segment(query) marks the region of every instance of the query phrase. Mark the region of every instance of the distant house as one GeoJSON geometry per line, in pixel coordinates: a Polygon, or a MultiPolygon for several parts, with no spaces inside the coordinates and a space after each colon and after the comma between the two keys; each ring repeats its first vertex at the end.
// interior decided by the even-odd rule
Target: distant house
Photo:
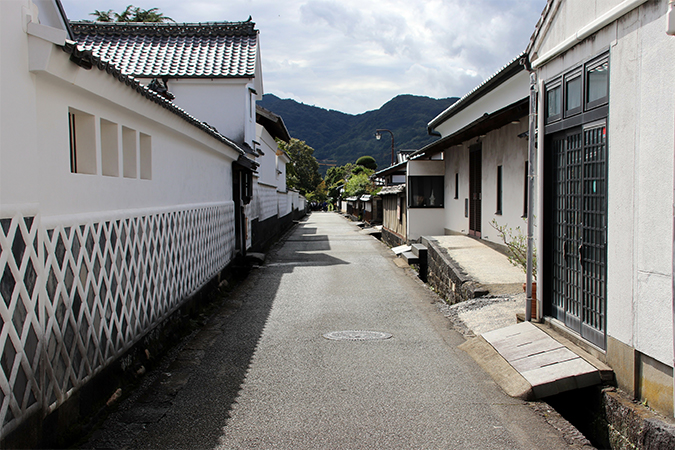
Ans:
{"type": "Polygon", "coordinates": [[[427,155],[443,155],[445,183],[445,206],[444,215],[439,221],[442,227],[439,234],[467,234],[499,244],[503,243],[489,223],[493,220],[513,228],[524,224],[527,203],[526,180],[528,161],[527,119],[528,113],[529,77],[520,60],[525,55],[520,55],[495,74],[440,114],[428,124],[429,132],[441,134],[441,138],[412,155],[412,159],[427,155]]]}
{"type": "Polygon", "coordinates": [[[406,220],[407,212],[405,192],[405,184],[399,184],[397,185],[389,185],[382,188],[379,194],[382,199],[383,206],[382,229],[382,240],[387,244],[393,247],[401,245],[407,242],[406,235],[406,220]]]}
{"type": "Polygon", "coordinates": [[[675,33],[675,13],[666,0],[626,1],[549,0],[536,28],[527,51],[539,94],[538,119],[538,190],[537,227],[540,256],[539,287],[545,314],[586,342],[614,369],[619,387],[663,413],[673,416],[673,350],[675,341],[673,326],[673,228],[675,120],[673,61],[675,38],[666,32],[675,33]]]}
{"type": "Polygon", "coordinates": [[[382,229],[383,240],[392,245],[418,241],[421,236],[443,234],[443,223],[445,202],[444,171],[444,162],[441,154],[419,154],[414,158],[408,159],[408,153],[399,156],[397,164],[381,170],[374,175],[385,184],[379,194],[383,198],[382,229]]]}
{"type": "MultiPolygon", "coordinates": [[[[226,134],[228,120],[219,126],[174,103],[158,83],[145,85],[116,64],[136,61],[136,56],[127,54],[119,62],[79,45],[59,0],[0,1],[1,78],[0,167],[0,315],[3,323],[0,346],[3,350],[0,371],[0,442],[26,423],[31,423],[31,439],[40,439],[38,425],[49,413],[55,423],[77,418],[77,408],[60,408],[69,400],[76,399],[82,388],[222,272],[245,247],[247,227],[241,218],[253,192],[253,175],[257,158],[268,157],[282,174],[286,160],[269,137],[284,133],[282,129],[261,119],[260,140],[256,141],[254,93],[248,88],[258,86],[256,79],[222,81],[213,91],[230,92],[228,83],[241,85],[237,110],[239,132],[234,139],[226,134]]],[[[279,215],[302,208],[302,198],[294,194],[281,196],[286,187],[281,179],[275,186],[279,215]]],[[[219,84],[206,79],[175,82],[177,97],[185,95],[182,87],[219,84]]],[[[250,36],[251,23],[233,26],[250,36]]],[[[257,215],[266,221],[267,212],[257,215]]],[[[268,173],[258,175],[268,181],[268,173]]]]}
{"type": "Polygon", "coordinates": [[[289,156],[276,144],[276,139],[286,142],[290,142],[290,135],[281,117],[257,105],[257,139],[255,146],[259,168],[254,174],[254,193],[253,200],[247,207],[251,209],[246,213],[251,221],[251,229],[250,244],[254,250],[264,249],[273,239],[292,224],[294,218],[294,212],[300,211],[304,214],[305,204],[299,205],[300,196],[294,192],[289,192],[286,186],[286,165],[291,162],[289,156]]]}

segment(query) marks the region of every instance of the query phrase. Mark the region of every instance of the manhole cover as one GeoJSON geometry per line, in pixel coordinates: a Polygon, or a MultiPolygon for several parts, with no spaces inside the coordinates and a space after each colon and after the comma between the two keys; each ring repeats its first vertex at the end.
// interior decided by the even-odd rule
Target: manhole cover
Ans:
{"type": "Polygon", "coordinates": [[[392,338],[392,334],[388,333],[381,332],[375,331],[362,331],[348,330],[346,331],[335,331],[324,334],[323,337],[330,340],[346,340],[355,341],[376,340],[380,340],[392,338]]]}

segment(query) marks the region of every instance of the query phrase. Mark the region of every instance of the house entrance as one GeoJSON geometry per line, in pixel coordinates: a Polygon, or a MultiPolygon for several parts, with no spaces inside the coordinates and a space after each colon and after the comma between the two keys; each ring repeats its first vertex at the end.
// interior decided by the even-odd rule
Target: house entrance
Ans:
{"type": "Polygon", "coordinates": [[[482,183],[481,179],[482,175],[482,145],[480,143],[470,146],[470,165],[469,182],[470,186],[469,199],[469,234],[477,237],[481,237],[481,191],[482,183]]]}
{"type": "Polygon", "coordinates": [[[606,299],[607,173],[606,125],[603,121],[554,134],[547,139],[547,169],[550,182],[546,190],[547,215],[544,226],[553,232],[546,242],[551,270],[545,277],[551,315],[564,322],[566,326],[579,333],[583,338],[604,349],[606,345],[606,299]]]}

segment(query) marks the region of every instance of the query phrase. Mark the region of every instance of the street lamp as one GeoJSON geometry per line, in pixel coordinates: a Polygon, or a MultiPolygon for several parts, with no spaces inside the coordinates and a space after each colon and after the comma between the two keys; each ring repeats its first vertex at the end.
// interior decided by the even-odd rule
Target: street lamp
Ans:
{"type": "Polygon", "coordinates": [[[386,132],[390,133],[391,137],[391,165],[393,166],[395,162],[394,141],[394,137],[393,132],[387,129],[377,129],[375,135],[376,140],[380,140],[382,136],[381,132],[386,132]]]}

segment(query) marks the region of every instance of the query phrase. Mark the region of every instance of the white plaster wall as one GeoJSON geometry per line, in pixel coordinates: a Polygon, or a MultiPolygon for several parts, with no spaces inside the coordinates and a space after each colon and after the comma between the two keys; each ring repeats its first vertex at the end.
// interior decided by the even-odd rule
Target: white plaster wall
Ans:
{"type": "MultiPolygon", "coordinates": [[[[528,156],[528,139],[517,138],[519,134],[527,130],[528,126],[528,119],[523,117],[518,124],[510,124],[486,134],[482,142],[482,193],[481,238],[498,244],[504,244],[490,224],[494,218],[501,225],[507,225],[512,228],[520,227],[522,233],[526,235],[527,223],[523,219],[524,206],[525,172],[526,163],[528,156]],[[502,214],[496,214],[497,200],[497,168],[500,164],[502,168],[502,214]]],[[[466,176],[468,184],[468,171],[466,176]]],[[[454,175],[452,181],[454,183],[454,175]]]]}
{"type": "Polygon", "coordinates": [[[539,41],[534,48],[538,54],[544,54],[566,39],[575,35],[577,31],[583,28],[594,20],[618,5],[624,0],[565,0],[560,2],[560,7],[545,36],[540,37],[539,41]]]}
{"type": "Polygon", "coordinates": [[[413,161],[409,161],[408,163],[407,176],[444,176],[444,162],[441,160],[417,160],[413,161]]]}
{"type": "Polygon", "coordinates": [[[457,145],[445,151],[445,184],[446,188],[445,197],[445,207],[444,228],[459,233],[468,234],[469,220],[465,215],[465,200],[469,195],[469,151],[467,145],[457,145]],[[455,194],[455,179],[457,172],[459,175],[459,194],[457,199],[454,198],[455,194]]]}
{"type": "Polygon", "coordinates": [[[286,192],[287,190],[286,178],[287,172],[286,166],[289,162],[290,164],[290,160],[284,153],[277,155],[276,162],[276,176],[277,190],[280,192],[286,192]]]}
{"type": "Polygon", "coordinates": [[[276,188],[260,184],[258,192],[259,206],[260,204],[259,220],[262,221],[274,216],[278,215],[278,209],[277,192],[276,188]]]}
{"type": "Polygon", "coordinates": [[[260,183],[271,186],[277,186],[276,171],[277,160],[276,153],[278,149],[277,145],[274,139],[262,125],[257,124],[256,128],[257,140],[260,144],[260,148],[264,154],[255,160],[260,164],[257,170],[259,174],[259,179],[260,183]]]}
{"type": "Polygon", "coordinates": [[[522,71],[504,82],[487,94],[472,103],[451,118],[436,126],[435,130],[439,132],[444,137],[452,134],[462,129],[476,120],[480,118],[485,114],[490,114],[518,101],[522,100],[529,92],[529,75],[527,71],[522,71]]]}
{"type": "Polygon", "coordinates": [[[37,145],[38,135],[35,125],[37,118],[37,113],[35,109],[36,93],[34,78],[28,71],[28,40],[38,38],[27,36],[23,27],[23,8],[30,8],[30,1],[0,1],[0,53],[2,60],[0,67],[0,208],[6,209],[9,203],[23,204],[36,202],[40,187],[37,183],[26,183],[25,178],[36,179],[38,163],[37,145]],[[20,172],[15,169],[18,167],[26,168],[20,172]]]}
{"type": "Polygon", "coordinates": [[[248,144],[252,146],[253,133],[248,137],[245,129],[250,126],[251,109],[250,104],[250,94],[247,88],[248,79],[215,79],[211,80],[193,79],[171,79],[169,83],[169,89],[176,97],[173,102],[200,120],[204,121],[213,126],[222,134],[237,143],[243,143],[247,137],[249,138],[248,144]]]}
{"type": "Polygon", "coordinates": [[[407,208],[407,227],[408,225],[407,238],[410,242],[418,239],[422,236],[435,236],[444,235],[443,220],[445,213],[443,208],[407,208]]]}
{"type": "MultiPolygon", "coordinates": [[[[664,339],[664,335],[672,338],[672,265],[673,225],[672,216],[673,194],[673,163],[675,102],[672,97],[675,90],[674,66],[672,57],[675,53],[675,39],[666,35],[664,29],[666,1],[645,4],[639,11],[639,28],[633,30],[630,22],[626,22],[626,43],[623,42],[624,28],[619,26],[619,41],[612,53],[612,68],[631,66],[637,75],[637,95],[632,106],[634,130],[614,126],[613,115],[615,108],[611,100],[624,94],[623,88],[630,89],[632,84],[619,77],[614,81],[614,73],[610,70],[610,156],[617,152],[635,154],[635,191],[632,199],[635,205],[633,212],[635,236],[636,256],[633,260],[637,270],[634,303],[635,348],[670,366],[673,360],[672,339],[664,339]],[[637,43],[640,59],[632,59],[633,43],[637,43]],[[630,143],[633,138],[636,144],[633,148],[630,143]]],[[[614,186],[621,183],[625,167],[610,166],[610,210],[623,199],[614,196],[614,186]]],[[[627,267],[615,272],[612,266],[608,276],[610,283],[630,274],[627,267]]],[[[619,310],[613,303],[607,306],[611,315],[620,315],[619,310]]],[[[613,322],[607,333],[614,336],[615,328],[613,322]]],[[[616,292],[611,283],[608,292],[616,292]]],[[[609,221],[610,230],[615,225],[609,221]]]]}
{"type": "MultiPolygon", "coordinates": [[[[90,93],[61,83],[57,88],[53,80],[38,78],[38,112],[40,180],[48,180],[52,188],[40,190],[40,203],[44,215],[59,214],[72,214],[85,212],[197,203],[213,201],[232,200],[231,187],[232,179],[231,168],[232,158],[218,152],[213,149],[223,145],[212,139],[210,143],[200,142],[161,123],[152,120],[110,102],[102,102],[90,93]],[[131,179],[123,177],[109,177],[101,175],[99,157],[97,175],[71,174],[69,163],[69,142],[67,117],[68,105],[107,120],[149,135],[152,140],[152,180],[131,179]]],[[[159,105],[155,105],[156,113],[166,119],[173,119],[159,105]]],[[[100,71],[91,75],[105,75],[100,71]]]]}
{"type": "MultiPolygon", "coordinates": [[[[482,239],[498,243],[503,243],[489,223],[495,218],[500,225],[508,225],[513,228],[520,226],[522,231],[526,233],[526,222],[522,219],[524,199],[525,166],[528,156],[528,139],[517,138],[519,134],[527,130],[529,120],[525,117],[520,120],[518,124],[510,124],[486,134],[482,141],[482,186],[481,221],[482,239]],[[496,214],[496,206],[497,166],[502,165],[502,215],[496,214]]],[[[445,152],[445,175],[446,179],[444,228],[456,233],[469,234],[469,218],[465,217],[465,201],[469,195],[469,146],[476,142],[476,137],[445,152]],[[455,176],[459,172],[459,198],[455,199],[455,176]]]]}
{"type": "Polygon", "coordinates": [[[277,192],[278,206],[278,214],[280,218],[285,216],[291,212],[291,205],[292,205],[289,193],[281,192],[277,192]]]}
{"type": "MultiPolygon", "coordinates": [[[[15,95],[17,101],[11,102],[11,94],[4,98],[5,83],[3,78],[2,167],[2,204],[37,203],[43,216],[70,215],[98,212],[231,201],[231,163],[238,153],[162,107],[142,97],[132,89],[98,69],[84,70],[69,61],[69,56],[51,43],[31,37],[33,46],[48,56],[47,71],[32,72],[15,70],[10,74],[26,91],[15,95]],[[152,141],[152,179],[129,178],[103,176],[101,171],[100,140],[97,136],[97,175],[71,174],[68,123],[68,107],[94,115],[97,130],[102,119],[119,124],[119,145],[122,145],[121,130],[124,126],[150,136],[152,141]],[[25,95],[34,96],[30,103],[19,99],[25,95]],[[6,112],[6,105],[20,105],[6,112]],[[16,122],[17,129],[10,127],[16,122]]],[[[120,147],[120,172],[122,167],[122,151],[120,147]]]]}

